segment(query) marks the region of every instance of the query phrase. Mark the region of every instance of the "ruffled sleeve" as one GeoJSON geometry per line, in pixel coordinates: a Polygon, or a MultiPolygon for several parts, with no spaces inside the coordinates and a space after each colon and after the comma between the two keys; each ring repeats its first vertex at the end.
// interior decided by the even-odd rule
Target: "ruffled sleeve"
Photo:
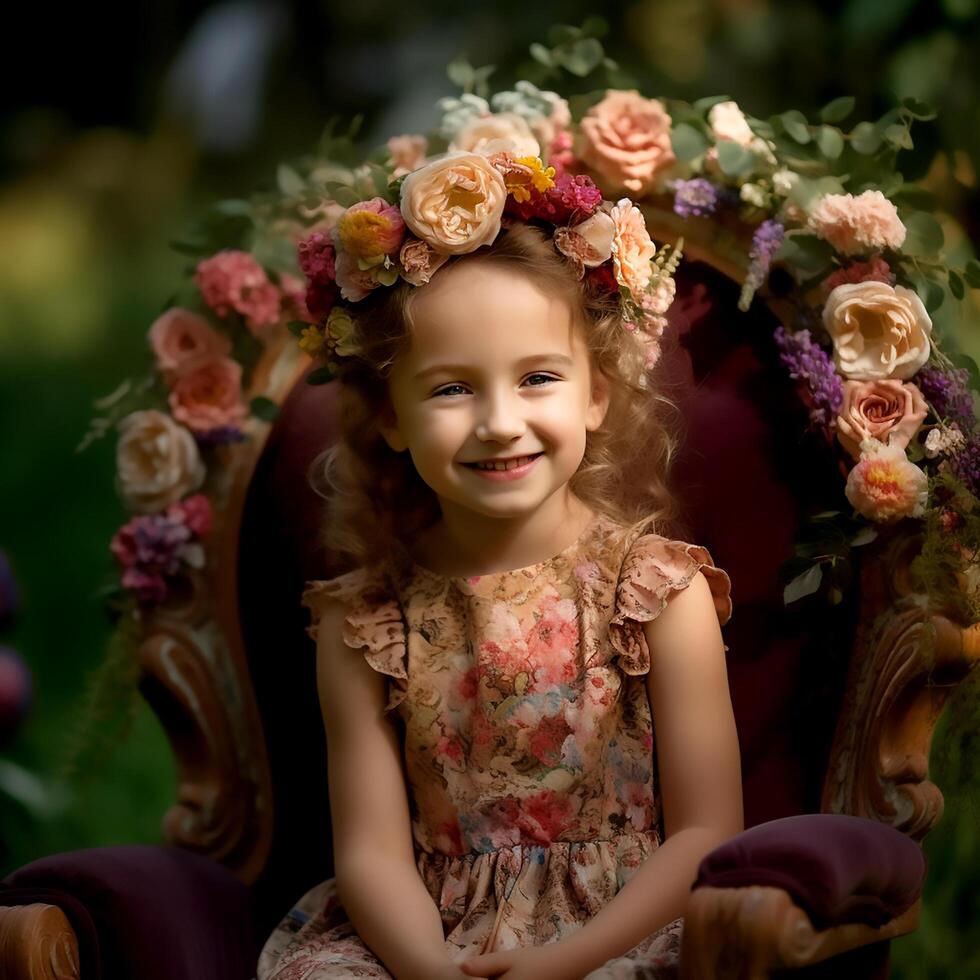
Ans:
{"type": "Polygon", "coordinates": [[[710,588],[720,625],[725,625],[731,617],[732,609],[730,577],[724,570],[716,566],[707,549],[698,545],[650,533],[640,535],[630,546],[624,559],[616,589],[613,614],[609,624],[609,640],[622,669],[629,674],[646,674],[650,668],[650,653],[642,624],[656,618],[666,606],[670,595],[687,587],[698,570],[702,570],[710,588]]]}
{"type": "Polygon", "coordinates": [[[329,598],[339,600],[347,608],[342,630],[342,639],[347,646],[360,651],[373,669],[388,676],[389,699],[384,712],[392,711],[404,698],[407,686],[405,628],[400,606],[390,584],[381,571],[359,568],[334,578],[308,582],[301,596],[301,603],[310,609],[312,621],[305,630],[316,642],[320,618],[329,598]]]}

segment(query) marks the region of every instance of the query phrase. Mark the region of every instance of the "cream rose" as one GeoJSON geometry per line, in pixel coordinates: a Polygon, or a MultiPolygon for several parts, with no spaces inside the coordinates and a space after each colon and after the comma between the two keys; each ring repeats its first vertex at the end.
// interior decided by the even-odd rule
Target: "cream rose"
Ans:
{"type": "Polygon", "coordinates": [[[916,292],[903,287],[875,281],[838,285],[829,295],[823,311],[824,323],[834,343],[834,360],[843,377],[854,380],[866,380],[890,378],[908,379],[924,365],[929,357],[932,322],[916,292]]]}
{"type": "Polygon", "coordinates": [[[647,231],[642,213],[628,198],[622,198],[611,210],[610,214],[615,226],[612,250],[616,278],[621,285],[626,286],[638,301],[650,282],[652,275],[651,261],[657,250],[647,231]]]}
{"type": "Polygon", "coordinates": [[[495,239],[500,230],[507,191],[503,176],[481,154],[465,152],[448,153],[406,176],[401,184],[401,209],[404,220],[412,232],[439,252],[447,254],[462,254],[471,252],[495,239]]]}
{"type": "Polygon", "coordinates": [[[118,424],[119,437],[116,449],[116,482],[117,490],[128,509],[139,514],[157,513],[202,485],[205,475],[205,468],[192,434],[168,415],[157,410],[140,410],[125,416],[118,424]]]}
{"type": "Polygon", "coordinates": [[[643,98],[636,90],[622,91],[610,90],[606,97],[587,112],[580,124],[584,145],[581,155],[582,160],[610,185],[642,194],[651,189],[675,162],[670,139],[671,120],[659,100],[643,98]]]}
{"type": "Polygon", "coordinates": [[[504,150],[511,150],[517,157],[532,156],[537,157],[541,155],[540,145],[526,120],[520,115],[510,112],[501,112],[475,117],[457,131],[449,145],[449,150],[476,153],[487,155],[504,150]]]}
{"type": "Polygon", "coordinates": [[[609,260],[611,256],[616,229],[615,223],[610,215],[602,211],[597,211],[594,215],[573,227],[558,226],[554,234],[554,242],[559,251],[574,261],[578,270],[579,278],[583,278],[585,267],[594,268],[609,260]]]}
{"type": "Polygon", "coordinates": [[[163,371],[177,371],[188,359],[204,354],[215,356],[227,356],[231,350],[230,340],[213,329],[203,317],[189,310],[178,307],[174,307],[167,310],[154,321],[148,333],[148,339],[155,356],[158,367],[163,371]]]}
{"type": "Polygon", "coordinates": [[[929,408],[916,385],[893,379],[867,381],[844,381],[843,386],[843,403],[837,418],[838,438],[848,453],[857,461],[860,457],[860,442],[869,439],[874,439],[904,450],[920,428],[929,408]]]}

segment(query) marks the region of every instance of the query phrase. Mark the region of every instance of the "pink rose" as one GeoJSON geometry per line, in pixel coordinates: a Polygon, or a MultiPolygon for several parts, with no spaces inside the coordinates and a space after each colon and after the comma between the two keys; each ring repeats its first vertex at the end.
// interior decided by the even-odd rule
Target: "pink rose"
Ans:
{"type": "Polygon", "coordinates": [[[385,256],[397,253],[405,234],[405,223],[398,207],[390,204],[380,196],[352,205],[339,220],[333,232],[335,243],[352,257],[371,265],[381,265],[385,256]]]}
{"type": "Polygon", "coordinates": [[[925,400],[916,386],[896,379],[866,381],[846,380],[843,384],[843,402],[837,419],[838,437],[842,445],[855,460],[860,458],[860,443],[872,438],[904,451],[911,440],[919,430],[928,410],[925,400]]]}
{"type": "Polygon", "coordinates": [[[280,317],[280,296],[277,287],[270,282],[262,266],[247,252],[239,250],[224,250],[198,263],[193,279],[208,306],[220,317],[225,318],[233,309],[245,318],[247,327],[256,334],[277,323],[280,317]]]}
{"type": "Polygon", "coordinates": [[[173,417],[194,431],[204,432],[217,427],[238,423],[247,417],[248,411],[242,401],[241,380],[242,365],[230,358],[202,356],[187,364],[171,389],[169,401],[173,417]]]}
{"type": "Polygon", "coordinates": [[[643,97],[636,90],[624,91],[610,90],[604,99],[590,109],[579,123],[585,144],[580,158],[616,189],[625,187],[638,196],[650,190],[675,162],[670,139],[671,120],[660,101],[643,97]]]}
{"type": "Polygon", "coordinates": [[[337,253],[335,266],[336,272],[336,282],[340,289],[341,297],[350,302],[357,302],[363,299],[380,283],[371,269],[361,270],[355,258],[345,251],[341,250],[337,253]]]}
{"type": "Polygon", "coordinates": [[[903,449],[871,439],[860,443],[861,457],[849,473],[845,489],[846,497],[858,512],[876,522],[891,522],[906,517],[920,517],[924,514],[928,498],[928,478],[923,470],[909,461],[903,449]]]}
{"type": "Polygon", "coordinates": [[[648,286],[652,275],[651,261],[656,253],[656,248],[647,231],[642,213],[628,198],[622,198],[609,212],[615,224],[615,231],[612,249],[616,277],[619,283],[629,289],[637,301],[648,286]]]}
{"type": "Polygon", "coordinates": [[[402,276],[413,285],[418,286],[428,282],[435,271],[447,261],[450,256],[437,254],[428,243],[413,237],[409,237],[402,246],[399,256],[399,261],[402,267],[402,276]]]}
{"type": "Polygon", "coordinates": [[[887,248],[898,249],[906,238],[906,228],[898,216],[897,209],[879,190],[868,190],[857,196],[850,194],[833,194],[822,196],[810,213],[808,223],[811,230],[845,255],[887,248]]]}
{"type": "Polygon", "coordinates": [[[202,316],[177,306],[167,310],[154,321],[148,333],[149,342],[161,371],[175,371],[190,358],[201,355],[226,356],[231,352],[231,344],[228,338],[214,330],[202,316]]]}

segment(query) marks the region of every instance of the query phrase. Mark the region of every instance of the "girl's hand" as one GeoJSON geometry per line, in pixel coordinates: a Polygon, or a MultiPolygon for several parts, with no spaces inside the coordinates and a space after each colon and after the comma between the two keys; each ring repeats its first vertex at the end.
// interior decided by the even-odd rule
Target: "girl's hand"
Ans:
{"type": "Polygon", "coordinates": [[[550,980],[581,980],[581,974],[572,969],[568,961],[558,949],[558,944],[547,944],[543,946],[512,949],[471,956],[458,964],[464,974],[469,977],[496,978],[503,980],[535,980],[544,976],[550,980]]]}

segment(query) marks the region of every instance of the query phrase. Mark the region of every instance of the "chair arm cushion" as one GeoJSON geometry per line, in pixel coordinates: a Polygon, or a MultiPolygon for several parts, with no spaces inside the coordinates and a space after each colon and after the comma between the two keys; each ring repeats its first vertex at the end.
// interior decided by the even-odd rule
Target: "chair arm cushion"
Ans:
{"type": "Polygon", "coordinates": [[[131,976],[146,980],[249,980],[254,974],[258,951],[251,891],[215,860],[169,845],[122,845],[78,850],[46,856],[9,874],[0,884],[0,905],[20,905],[38,901],[61,907],[78,935],[83,980],[106,980],[131,976]]]}
{"type": "Polygon", "coordinates": [[[926,861],[920,845],[897,829],[870,819],[848,815],[819,813],[792,816],[769,821],[749,828],[710,852],[701,862],[692,890],[702,886],[727,887],[766,885],[784,889],[808,914],[816,929],[855,922],[878,927],[904,912],[920,897],[926,871],[926,861]]]}

